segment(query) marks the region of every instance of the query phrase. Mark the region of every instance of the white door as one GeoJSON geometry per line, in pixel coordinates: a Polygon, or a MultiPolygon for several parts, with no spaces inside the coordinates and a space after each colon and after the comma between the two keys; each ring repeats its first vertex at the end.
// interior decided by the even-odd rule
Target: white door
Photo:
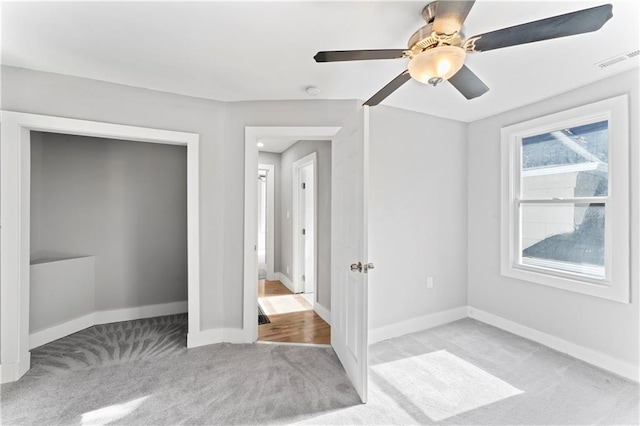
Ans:
{"type": "Polygon", "coordinates": [[[368,107],[364,106],[332,139],[332,236],[331,335],[331,344],[363,402],[367,402],[368,376],[368,344],[367,229],[368,167],[368,150],[369,114],[368,107]]]}
{"type": "Polygon", "coordinates": [[[315,197],[314,164],[309,164],[300,170],[304,175],[303,180],[305,188],[302,192],[303,194],[303,221],[305,230],[304,237],[304,280],[304,293],[315,293],[315,279],[316,275],[315,268],[315,250],[316,246],[315,237],[315,197]]]}

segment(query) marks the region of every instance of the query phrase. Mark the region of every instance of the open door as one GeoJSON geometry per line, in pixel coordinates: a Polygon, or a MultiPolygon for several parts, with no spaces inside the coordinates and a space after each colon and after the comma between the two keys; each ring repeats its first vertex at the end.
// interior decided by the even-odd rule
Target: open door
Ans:
{"type": "Polygon", "coordinates": [[[332,237],[331,332],[331,343],[347,374],[363,402],[367,402],[368,378],[368,300],[367,273],[373,266],[368,263],[367,237],[368,165],[369,109],[365,106],[332,138],[332,237]]]}

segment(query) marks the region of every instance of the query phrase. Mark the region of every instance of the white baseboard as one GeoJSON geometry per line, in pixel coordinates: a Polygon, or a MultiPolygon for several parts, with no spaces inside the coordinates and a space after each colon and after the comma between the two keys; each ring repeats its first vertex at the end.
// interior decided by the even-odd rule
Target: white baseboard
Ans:
{"type": "Polygon", "coordinates": [[[188,332],[187,337],[187,348],[193,348],[207,345],[222,342],[223,339],[224,329],[210,329],[205,331],[195,332],[188,332]]]}
{"type": "Polygon", "coordinates": [[[638,366],[597,351],[584,347],[512,321],[478,309],[469,305],[468,310],[469,317],[541,344],[603,369],[632,380],[638,382],[640,375],[640,370],[638,366]]]}
{"type": "Polygon", "coordinates": [[[462,319],[467,317],[467,305],[414,318],[402,321],[373,329],[369,330],[369,344],[370,344],[415,332],[420,331],[442,325],[451,322],[462,319]]]}
{"type": "Polygon", "coordinates": [[[274,281],[279,279],[279,273],[273,273],[267,272],[267,278],[265,278],[269,281],[274,281]]]}
{"type": "Polygon", "coordinates": [[[187,301],[182,301],[153,305],[149,305],[131,308],[103,311],[97,311],[52,327],[30,334],[29,339],[29,348],[32,349],[94,325],[145,318],[188,312],[187,301]]]}
{"type": "Polygon", "coordinates": [[[246,338],[243,329],[217,328],[193,333],[189,332],[187,335],[187,347],[192,348],[225,342],[232,343],[251,343],[246,341],[246,338]]]}
{"type": "Polygon", "coordinates": [[[149,305],[131,308],[127,308],[114,310],[100,311],[95,312],[96,324],[104,324],[114,322],[126,321],[144,318],[149,318],[159,316],[170,315],[188,312],[188,301],[181,301],[179,302],[174,302],[161,304],[149,305]]]}
{"type": "Polygon", "coordinates": [[[13,382],[18,380],[29,370],[30,366],[30,352],[27,352],[26,356],[14,363],[5,363],[0,366],[0,383],[4,383],[13,382]]]}
{"type": "Polygon", "coordinates": [[[291,280],[286,275],[281,272],[277,272],[278,278],[278,280],[286,286],[292,293],[296,293],[294,286],[291,280]]]}
{"type": "Polygon", "coordinates": [[[31,333],[29,336],[29,350],[61,338],[92,326],[96,324],[95,319],[95,313],[91,313],[86,315],[46,329],[31,333]]]}
{"type": "Polygon", "coordinates": [[[317,302],[315,302],[314,305],[314,310],[327,324],[331,325],[331,312],[325,307],[317,302]]]}
{"type": "Polygon", "coordinates": [[[309,347],[328,348],[332,348],[331,344],[323,344],[305,343],[287,342],[265,341],[257,341],[254,343],[261,345],[273,345],[292,346],[309,347]]]}

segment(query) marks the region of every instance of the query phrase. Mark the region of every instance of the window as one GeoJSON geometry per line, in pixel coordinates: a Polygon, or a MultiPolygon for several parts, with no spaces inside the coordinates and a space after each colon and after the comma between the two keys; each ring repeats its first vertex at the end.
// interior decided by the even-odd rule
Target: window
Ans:
{"type": "Polygon", "coordinates": [[[502,251],[501,272],[506,276],[622,302],[629,303],[629,161],[627,96],[622,96],[502,128],[502,251]]]}

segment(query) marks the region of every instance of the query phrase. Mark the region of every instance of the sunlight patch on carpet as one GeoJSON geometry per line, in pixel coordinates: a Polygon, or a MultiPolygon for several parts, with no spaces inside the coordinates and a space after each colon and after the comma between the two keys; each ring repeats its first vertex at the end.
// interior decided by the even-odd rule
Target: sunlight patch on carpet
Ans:
{"type": "Polygon", "coordinates": [[[81,425],[105,425],[123,418],[133,412],[145,402],[150,396],[145,396],[124,403],[112,405],[82,414],[81,421],[81,425]]]}
{"type": "Polygon", "coordinates": [[[385,382],[401,394],[406,400],[426,414],[432,421],[438,421],[524,393],[518,389],[464,360],[444,350],[439,351],[389,362],[371,367],[372,372],[376,374],[385,382]]]}

